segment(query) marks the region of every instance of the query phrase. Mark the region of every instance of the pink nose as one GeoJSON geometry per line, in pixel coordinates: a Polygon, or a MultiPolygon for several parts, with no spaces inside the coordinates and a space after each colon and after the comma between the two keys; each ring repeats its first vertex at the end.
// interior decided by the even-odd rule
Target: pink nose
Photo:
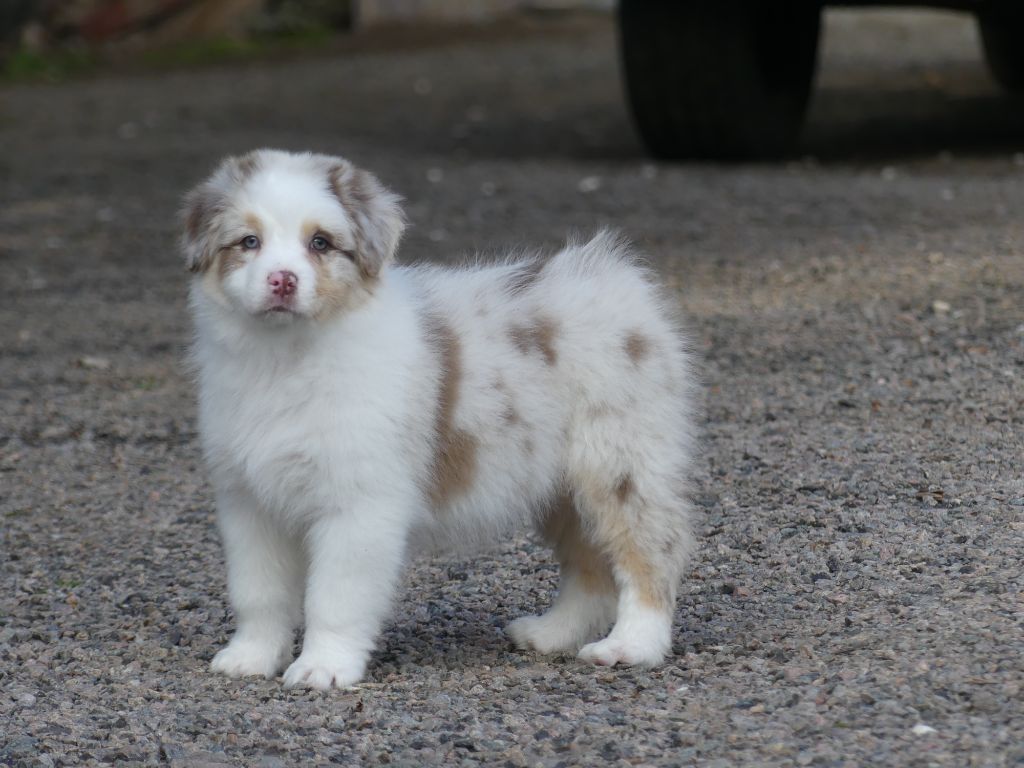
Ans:
{"type": "Polygon", "coordinates": [[[269,274],[267,278],[268,283],[271,287],[273,294],[280,297],[286,297],[292,295],[297,288],[298,278],[292,271],[276,271],[269,274]]]}

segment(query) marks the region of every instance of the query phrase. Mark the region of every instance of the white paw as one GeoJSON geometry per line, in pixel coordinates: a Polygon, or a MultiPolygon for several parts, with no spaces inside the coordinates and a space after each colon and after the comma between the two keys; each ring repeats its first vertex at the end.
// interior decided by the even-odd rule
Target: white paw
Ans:
{"type": "Polygon", "coordinates": [[[290,649],[277,642],[246,639],[234,637],[229,644],[215,655],[210,666],[211,670],[232,677],[259,676],[272,679],[284,666],[290,658],[290,649]]]}
{"type": "Polygon", "coordinates": [[[618,639],[610,636],[603,640],[585,645],[578,654],[578,658],[583,661],[602,666],[613,666],[617,664],[647,666],[655,666],[661,662],[668,650],[663,642],[628,639],[618,639]]]}
{"type": "Polygon", "coordinates": [[[342,651],[318,651],[305,651],[289,666],[284,675],[283,682],[286,687],[303,686],[320,690],[325,690],[334,687],[343,688],[359,682],[364,677],[367,661],[365,655],[342,651]]]}
{"type": "Polygon", "coordinates": [[[509,623],[506,628],[506,633],[517,647],[524,650],[533,650],[543,654],[551,654],[561,652],[576,652],[581,642],[576,627],[570,626],[546,613],[542,616],[524,616],[509,623]]]}

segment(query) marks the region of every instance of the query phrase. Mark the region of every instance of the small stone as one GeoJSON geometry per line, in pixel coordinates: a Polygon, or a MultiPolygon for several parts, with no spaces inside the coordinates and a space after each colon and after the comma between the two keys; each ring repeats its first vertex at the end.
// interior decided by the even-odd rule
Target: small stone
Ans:
{"type": "Polygon", "coordinates": [[[109,359],[97,356],[90,356],[86,355],[78,359],[79,366],[87,369],[100,370],[108,370],[111,366],[109,359]]]}
{"type": "Polygon", "coordinates": [[[923,736],[935,733],[937,732],[935,728],[923,723],[916,723],[911,729],[912,733],[917,736],[923,736]]]}
{"type": "Polygon", "coordinates": [[[784,669],[783,674],[785,679],[790,682],[794,682],[810,672],[806,668],[795,666],[790,666],[785,668],[784,669]]]}

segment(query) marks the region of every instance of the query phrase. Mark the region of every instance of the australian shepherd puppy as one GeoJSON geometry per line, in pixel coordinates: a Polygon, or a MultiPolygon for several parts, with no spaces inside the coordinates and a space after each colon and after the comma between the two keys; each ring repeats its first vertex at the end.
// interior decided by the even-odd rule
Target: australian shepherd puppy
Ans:
{"type": "Polygon", "coordinates": [[[530,525],[553,547],[561,568],[559,591],[548,612],[512,621],[507,632],[518,647],[546,654],[570,652],[593,664],[658,664],[670,650],[676,588],[693,543],[687,485],[693,433],[691,361],[672,306],[622,241],[605,233],[553,255],[464,268],[392,264],[405,221],[398,199],[372,175],[337,157],[259,151],[227,160],[186,198],[183,246],[190,271],[202,444],[213,485],[237,629],[229,644],[213,658],[212,669],[232,676],[284,674],[284,684],[328,688],[360,681],[408,558],[417,550],[484,539],[530,525]],[[294,630],[305,627],[302,653],[292,662],[294,630]]]}

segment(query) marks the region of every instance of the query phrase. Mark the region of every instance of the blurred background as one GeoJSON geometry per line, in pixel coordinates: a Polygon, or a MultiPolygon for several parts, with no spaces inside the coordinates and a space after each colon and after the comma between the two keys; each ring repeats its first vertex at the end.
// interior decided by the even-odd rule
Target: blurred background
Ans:
{"type": "MultiPolygon", "coordinates": [[[[566,149],[618,155],[635,151],[615,103],[620,95],[646,151],[663,159],[766,159],[784,156],[860,156],[886,152],[921,154],[955,148],[1011,149],[1024,127],[1020,101],[1006,97],[1024,88],[1024,56],[1015,42],[1024,25],[1024,10],[998,0],[940,0],[933,11],[889,9],[823,7],[818,0],[787,3],[627,2],[618,5],[611,0],[97,0],[8,0],[0,11],[0,74],[8,83],[57,81],[103,71],[168,69],[366,50],[389,51],[463,40],[560,36],[565,61],[532,59],[489,68],[502,107],[510,118],[527,79],[577,113],[572,136],[545,135],[542,141],[564,141],[566,149]],[[598,45],[606,55],[600,62],[595,56],[598,45]],[[540,82],[527,72],[536,65],[540,82]]],[[[435,93],[427,70],[413,93],[434,110],[445,86],[435,93]]],[[[485,127],[457,129],[465,140],[485,127]]],[[[507,120],[477,119],[469,122],[507,125],[507,120]]]]}
{"type": "Polygon", "coordinates": [[[945,8],[820,7],[816,2],[464,0],[3,0],[0,12],[0,444],[0,764],[310,765],[320,758],[343,764],[629,765],[1020,765],[1024,656],[1021,652],[1021,426],[1024,398],[1024,107],[1018,3],[968,2],[945,8]],[[410,225],[398,258],[453,263],[510,249],[552,252],[572,233],[614,226],[637,243],[684,310],[701,363],[705,428],[694,483],[700,546],[680,591],[673,661],[660,669],[602,671],[514,652],[500,629],[512,618],[544,608],[557,579],[546,551],[517,539],[489,553],[416,562],[363,688],[330,699],[281,694],[277,682],[212,680],[206,666],[231,629],[212,503],[196,437],[193,387],[184,362],[191,331],[178,238],[180,198],[225,156],[263,146],[346,155],[404,197],[410,225]]]}

